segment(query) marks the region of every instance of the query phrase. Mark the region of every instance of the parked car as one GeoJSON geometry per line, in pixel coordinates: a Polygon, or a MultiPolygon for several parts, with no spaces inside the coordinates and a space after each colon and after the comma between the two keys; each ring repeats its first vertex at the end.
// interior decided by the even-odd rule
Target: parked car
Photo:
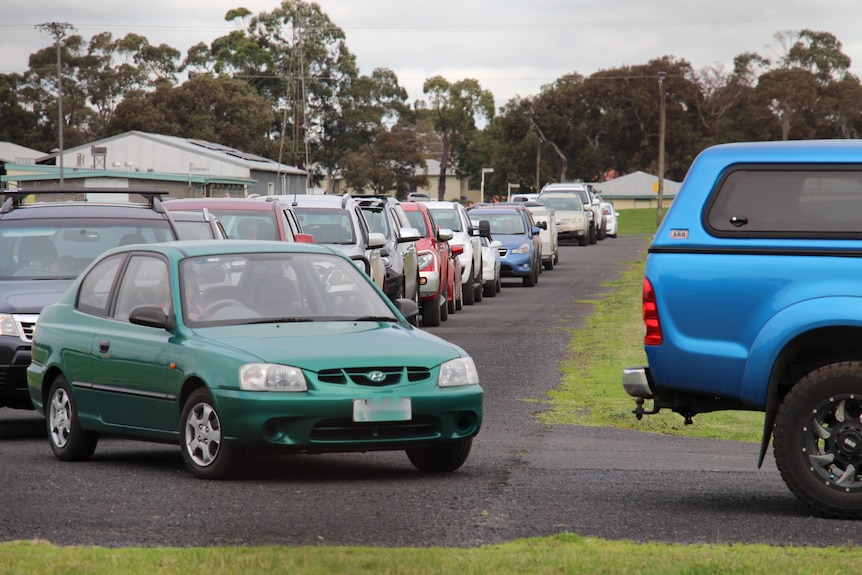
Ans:
{"type": "Polygon", "coordinates": [[[410,202],[425,201],[430,201],[431,197],[428,194],[420,192],[412,192],[408,194],[406,200],[410,202]]]}
{"type": "Polygon", "coordinates": [[[455,273],[451,248],[448,242],[453,236],[451,230],[437,228],[424,202],[404,202],[402,206],[412,227],[418,230],[421,237],[416,245],[418,257],[420,280],[420,302],[422,327],[436,326],[448,318],[449,311],[450,291],[454,286],[455,273]]]}
{"type": "Polygon", "coordinates": [[[399,201],[392,196],[372,195],[352,195],[357,199],[372,232],[378,232],[386,237],[387,245],[381,252],[386,268],[386,272],[384,292],[393,300],[403,297],[414,301],[419,305],[419,273],[416,243],[421,237],[418,231],[412,227],[399,201]]]}
{"type": "Polygon", "coordinates": [[[616,238],[617,236],[618,220],[619,214],[615,209],[613,203],[602,200],[601,207],[606,220],[606,233],[607,237],[616,238]]]}
{"type": "Polygon", "coordinates": [[[179,443],[184,463],[194,475],[207,479],[223,478],[238,470],[242,455],[251,449],[278,452],[321,452],[403,450],[418,470],[449,473],[463,465],[481,425],[483,394],[473,360],[461,348],[410,325],[405,317],[418,314],[416,303],[405,299],[392,302],[380,293],[349,258],[326,247],[298,242],[229,241],[181,242],[112,249],[90,266],[58,302],[43,311],[27,376],[31,401],[46,417],[49,442],[56,457],[64,461],[87,460],[93,453],[101,435],[117,435],[144,440],[179,443]]]}
{"type": "Polygon", "coordinates": [[[470,211],[470,217],[475,220],[489,220],[491,236],[501,242],[500,253],[502,276],[522,278],[523,286],[532,287],[538,282],[542,264],[541,242],[539,237],[540,227],[534,222],[530,213],[525,207],[514,204],[484,204],[473,207],[470,211]]]}
{"type": "Polygon", "coordinates": [[[312,236],[316,243],[328,246],[363,264],[366,272],[382,291],[385,287],[386,268],[380,250],[386,246],[386,238],[381,234],[370,230],[366,219],[357,202],[348,194],[340,195],[300,195],[283,197],[291,199],[291,205],[298,218],[302,230],[312,236]]]}
{"type": "Polygon", "coordinates": [[[558,241],[567,240],[577,240],[580,246],[589,245],[591,228],[590,210],[585,210],[579,196],[575,194],[566,193],[546,192],[537,201],[555,210],[555,221],[557,229],[558,241]]]}
{"type": "Polygon", "coordinates": [[[473,226],[465,208],[459,202],[437,201],[428,201],[427,205],[435,222],[441,227],[452,230],[453,238],[449,243],[454,246],[461,246],[463,250],[459,256],[461,271],[461,277],[463,304],[472,305],[477,301],[481,301],[483,293],[482,288],[482,260],[481,247],[477,233],[474,233],[473,226]]]}
{"type": "Polygon", "coordinates": [[[599,240],[604,240],[606,236],[606,222],[600,206],[600,202],[596,196],[592,187],[588,184],[581,182],[571,182],[569,183],[551,183],[544,186],[539,196],[538,201],[542,202],[541,198],[543,194],[551,192],[560,193],[572,193],[578,195],[585,209],[590,212],[592,220],[591,228],[589,232],[588,243],[594,244],[599,240]]]}
{"type": "Polygon", "coordinates": [[[248,239],[313,242],[313,237],[309,234],[303,234],[299,220],[288,202],[274,198],[261,199],[243,198],[211,198],[200,198],[174,199],[164,202],[164,207],[170,211],[205,210],[219,218],[229,239],[248,239]]]}
{"type": "Polygon", "coordinates": [[[43,307],[57,301],[82,270],[94,259],[108,249],[121,245],[174,240],[180,237],[180,231],[164,209],[161,199],[168,192],[157,189],[122,188],[30,188],[21,190],[2,190],[3,203],[0,209],[0,338],[0,406],[23,409],[33,409],[27,389],[25,371],[31,359],[32,336],[43,307]]]}
{"type": "Polygon", "coordinates": [[[522,201],[522,205],[530,211],[536,224],[540,227],[540,232],[539,236],[542,244],[542,263],[545,269],[551,270],[558,262],[559,257],[558,240],[558,229],[556,223],[555,208],[533,201],[522,201]]]}

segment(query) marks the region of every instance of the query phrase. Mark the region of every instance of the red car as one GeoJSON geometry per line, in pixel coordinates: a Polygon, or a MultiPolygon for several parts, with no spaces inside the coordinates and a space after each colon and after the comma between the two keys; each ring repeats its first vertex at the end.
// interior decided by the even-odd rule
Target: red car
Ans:
{"type": "Polygon", "coordinates": [[[416,228],[422,237],[416,242],[419,263],[420,283],[420,307],[423,326],[436,326],[447,319],[449,313],[461,308],[461,282],[454,279],[460,277],[460,263],[457,258],[459,247],[452,248],[448,242],[453,236],[451,230],[438,228],[426,206],[422,203],[402,202],[402,206],[412,227],[416,228]]]}
{"type": "Polygon", "coordinates": [[[164,207],[170,211],[199,211],[205,209],[220,219],[229,239],[254,239],[280,241],[314,242],[313,236],[303,233],[298,220],[290,205],[286,202],[275,200],[236,198],[189,198],[185,199],[176,199],[163,202],[164,207]]]}

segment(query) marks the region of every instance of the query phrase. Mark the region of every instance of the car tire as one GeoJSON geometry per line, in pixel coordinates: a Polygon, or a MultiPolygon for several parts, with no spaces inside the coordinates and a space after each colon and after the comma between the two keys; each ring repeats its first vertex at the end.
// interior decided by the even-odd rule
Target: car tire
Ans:
{"type": "Polygon", "coordinates": [[[441,310],[444,306],[439,305],[438,301],[429,301],[424,303],[421,308],[422,323],[422,327],[432,327],[439,326],[441,322],[441,310]]]}
{"type": "Polygon", "coordinates": [[[547,261],[543,264],[545,269],[548,270],[553,270],[554,266],[554,259],[553,257],[547,261]]]}
{"type": "Polygon", "coordinates": [[[494,282],[483,284],[483,293],[484,297],[495,297],[497,293],[496,285],[496,281],[492,281],[494,282]]]}
{"type": "Polygon", "coordinates": [[[470,278],[468,282],[461,285],[462,289],[461,289],[463,304],[466,305],[474,305],[475,301],[475,293],[472,281],[473,276],[472,272],[467,276],[470,278]]]}
{"type": "Polygon", "coordinates": [[[587,235],[581,236],[578,239],[578,245],[581,246],[587,246],[589,241],[588,234],[587,235]]]}
{"type": "Polygon", "coordinates": [[[439,306],[439,311],[441,323],[443,321],[447,321],[449,317],[450,313],[450,306],[452,306],[455,304],[450,303],[447,298],[443,305],[439,306]]]}
{"type": "Polygon", "coordinates": [[[536,275],[535,265],[528,275],[524,276],[522,281],[524,287],[532,287],[536,285],[537,280],[536,275]]]}
{"type": "Polygon", "coordinates": [[[591,226],[589,232],[589,242],[592,246],[593,245],[597,243],[597,231],[595,226],[591,226]]]}
{"type": "Polygon", "coordinates": [[[474,291],[474,300],[476,303],[480,303],[482,301],[483,297],[483,288],[481,284],[475,286],[471,289],[474,291]]]}
{"type": "Polygon", "coordinates": [[[235,458],[232,447],[227,444],[218,413],[210,392],[205,388],[199,388],[192,393],[185,402],[182,410],[180,436],[182,458],[189,470],[196,476],[203,479],[222,479],[228,477],[234,469],[235,458]]]}
{"type": "Polygon", "coordinates": [[[859,392],[862,381],[862,361],[851,361],[827,365],[810,372],[800,379],[785,397],[780,406],[776,418],[773,444],[775,461],[784,481],[797,498],[824,517],[847,519],[862,519],[862,444],[859,440],[862,436],[862,396],[859,392]]]}
{"type": "Polygon", "coordinates": [[[472,438],[465,438],[446,443],[445,446],[416,448],[406,450],[407,457],[410,461],[419,471],[433,473],[441,473],[454,471],[461,467],[469,455],[472,444],[472,438]]]}
{"type": "Polygon", "coordinates": [[[81,461],[89,459],[95,450],[98,440],[98,434],[81,429],[79,416],[75,400],[72,394],[71,387],[64,376],[60,375],[55,378],[51,387],[48,401],[45,410],[47,429],[50,444],[55,457],[62,461],[81,461]]]}

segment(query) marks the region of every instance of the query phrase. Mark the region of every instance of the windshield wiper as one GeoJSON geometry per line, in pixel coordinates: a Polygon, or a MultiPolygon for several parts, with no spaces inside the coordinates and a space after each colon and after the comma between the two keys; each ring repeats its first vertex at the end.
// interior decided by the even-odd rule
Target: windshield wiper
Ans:
{"type": "Polygon", "coordinates": [[[368,321],[391,322],[398,322],[397,318],[390,316],[364,316],[356,318],[347,318],[346,321],[368,321]]]}
{"type": "Polygon", "coordinates": [[[302,317],[269,317],[267,318],[263,318],[242,322],[249,324],[276,323],[288,323],[307,322],[311,322],[316,321],[312,318],[302,317]]]}

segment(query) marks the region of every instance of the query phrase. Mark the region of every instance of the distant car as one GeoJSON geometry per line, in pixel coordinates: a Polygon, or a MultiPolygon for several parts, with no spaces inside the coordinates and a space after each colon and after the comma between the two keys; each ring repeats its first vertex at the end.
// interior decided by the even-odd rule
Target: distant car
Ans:
{"type": "Polygon", "coordinates": [[[183,462],[194,475],[209,480],[236,473],[246,451],[301,452],[355,452],[403,449],[415,467],[426,472],[451,472],[463,465],[482,422],[483,394],[473,360],[461,348],[410,325],[405,317],[419,313],[414,302],[404,299],[391,303],[347,257],[322,246],[300,243],[229,240],[167,243],[113,249],[99,258],[73,285],[57,304],[45,308],[34,343],[33,359],[27,372],[29,393],[36,408],[46,416],[49,443],[56,457],[62,461],[88,460],[102,434],[180,444],[183,462]]]}
{"type": "Polygon", "coordinates": [[[222,239],[227,239],[227,234],[220,221],[217,217],[206,210],[200,211],[181,211],[171,212],[171,216],[180,235],[180,239],[187,240],[222,239]]]}
{"type": "Polygon", "coordinates": [[[575,194],[566,193],[546,192],[537,201],[549,207],[554,209],[558,237],[558,241],[567,240],[577,240],[580,246],[585,246],[589,244],[591,227],[590,212],[584,208],[579,196],[575,194]]]}
{"type": "Polygon", "coordinates": [[[558,237],[558,231],[556,220],[555,209],[551,206],[539,203],[536,201],[528,200],[521,203],[530,211],[535,221],[540,227],[540,237],[542,245],[542,262],[545,269],[552,270],[559,260],[558,237]]]}
{"type": "Polygon", "coordinates": [[[428,194],[420,192],[412,192],[408,194],[406,200],[411,202],[424,201],[430,201],[431,197],[428,194]]]}
{"type": "Polygon", "coordinates": [[[354,260],[363,264],[366,272],[381,290],[385,289],[386,268],[380,250],[386,246],[386,238],[381,234],[370,230],[366,219],[357,201],[348,194],[340,195],[300,195],[282,197],[291,198],[291,205],[298,218],[303,231],[310,234],[318,244],[326,245],[343,253],[354,260]]]}
{"type": "Polygon", "coordinates": [[[595,193],[593,187],[589,184],[581,182],[571,182],[567,183],[551,183],[544,186],[541,191],[538,201],[542,201],[541,199],[542,195],[550,192],[559,193],[568,193],[577,194],[581,200],[583,206],[591,215],[591,221],[588,239],[588,244],[594,244],[599,240],[604,240],[606,236],[606,225],[604,216],[600,207],[600,202],[595,193]]]}
{"type": "Polygon", "coordinates": [[[510,199],[511,202],[522,202],[535,201],[538,197],[538,193],[520,193],[516,194],[513,194],[510,199]]]}
{"type": "Polygon", "coordinates": [[[164,202],[165,209],[172,211],[206,210],[218,217],[230,239],[249,239],[312,242],[314,237],[303,233],[297,217],[288,202],[273,198],[262,200],[258,198],[187,198],[185,199],[174,199],[164,202]]]}
{"type": "Polygon", "coordinates": [[[403,297],[414,301],[419,305],[419,273],[416,243],[421,237],[418,231],[412,227],[399,201],[393,197],[380,195],[354,195],[365,216],[371,231],[381,233],[386,237],[387,243],[386,250],[381,252],[386,268],[386,274],[384,292],[393,300],[403,297]]]}
{"type": "Polygon", "coordinates": [[[619,214],[615,209],[613,203],[602,201],[601,207],[606,220],[606,231],[607,237],[615,238],[617,237],[618,221],[619,214]]]}
{"type": "Polygon", "coordinates": [[[421,238],[416,244],[419,264],[420,280],[420,302],[422,327],[431,327],[440,325],[441,321],[446,321],[449,313],[450,287],[454,285],[455,272],[448,242],[452,237],[452,230],[437,228],[424,202],[404,202],[402,206],[408,219],[413,227],[419,231],[421,238]]]}
{"type": "Polygon", "coordinates": [[[533,220],[529,211],[525,207],[512,204],[504,205],[496,204],[474,206],[470,211],[470,217],[475,220],[489,220],[491,236],[502,244],[499,250],[503,277],[521,277],[524,287],[533,287],[538,282],[542,264],[541,242],[539,238],[540,228],[533,220]]]}
{"type": "MultiPolygon", "coordinates": [[[[0,406],[22,409],[33,409],[27,390],[25,371],[30,362],[32,337],[43,306],[56,302],[88,264],[105,251],[120,245],[176,240],[181,236],[177,224],[166,212],[162,198],[168,194],[166,190],[142,188],[66,188],[52,187],[0,191],[3,201],[0,211],[0,406]]],[[[200,216],[192,216],[206,225],[200,216]]]]}

